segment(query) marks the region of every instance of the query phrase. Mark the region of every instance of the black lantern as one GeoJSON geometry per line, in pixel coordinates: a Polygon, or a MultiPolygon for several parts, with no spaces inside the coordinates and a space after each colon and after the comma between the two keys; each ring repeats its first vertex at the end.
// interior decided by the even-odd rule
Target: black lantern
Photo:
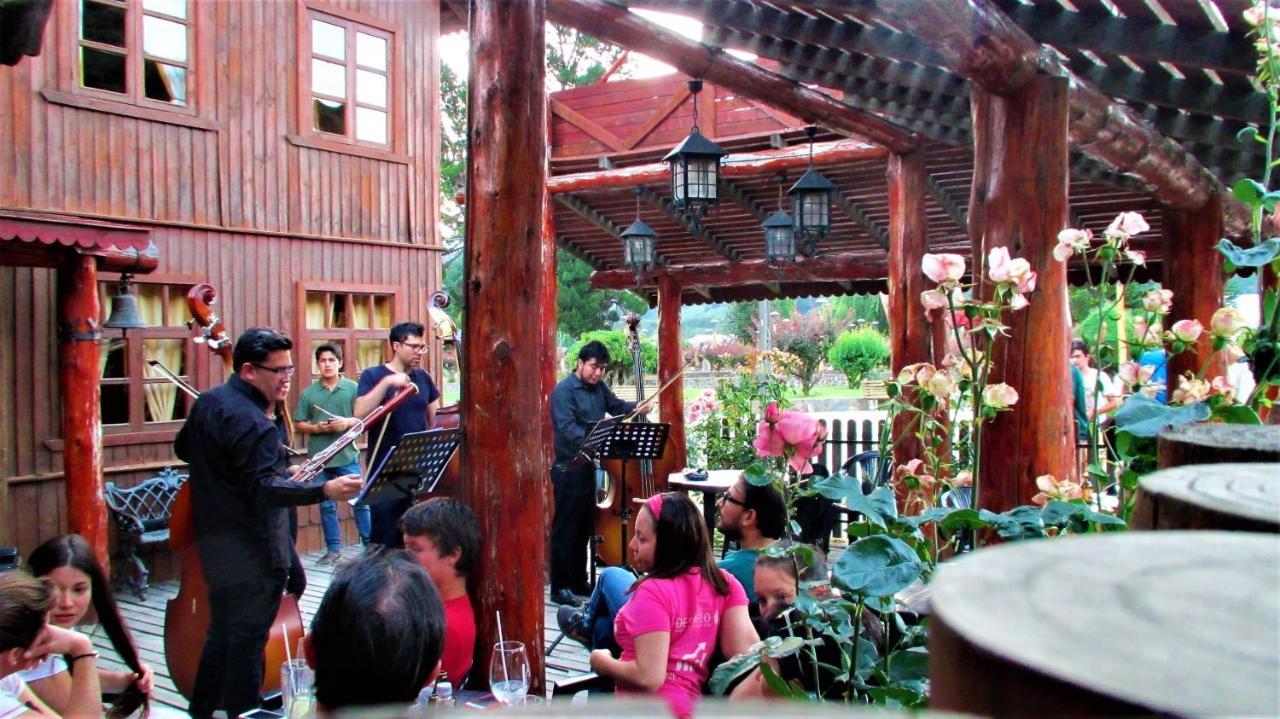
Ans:
{"type": "Polygon", "coordinates": [[[653,269],[656,262],[656,254],[655,247],[657,236],[655,232],[640,219],[639,212],[640,191],[638,187],[636,193],[637,197],[636,220],[620,234],[623,241],[624,265],[638,273],[653,269]]]}
{"type": "Polygon", "coordinates": [[[838,188],[813,167],[813,144],[816,133],[816,127],[808,126],[805,131],[809,139],[809,168],[799,180],[788,190],[794,215],[794,228],[796,236],[804,239],[810,247],[827,234],[830,228],[830,211],[831,193],[838,188]]]}
{"type": "Polygon", "coordinates": [[[698,131],[697,118],[697,96],[702,87],[701,80],[691,80],[688,84],[692,94],[693,124],[690,134],[674,149],[662,159],[670,164],[673,206],[688,216],[696,218],[703,215],[707,206],[718,203],[719,161],[727,154],[722,147],[705,137],[698,131]]]}
{"type": "Polygon", "coordinates": [[[104,328],[127,330],[134,329],[145,329],[150,326],[143,320],[139,309],[137,297],[130,292],[131,282],[131,276],[125,272],[120,278],[115,295],[111,299],[111,313],[103,325],[104,328]]]}
{"type": "Polygon", "coordinates": [[[769,262],[794,261],[796,253],[796,239],[792,217],[782,207],[782,182],[786,180],[784,175],[778,175],[778,199],[779,209],[769,216],[762,224],[765,235],[765,250],[766,258],[769,262]]]}

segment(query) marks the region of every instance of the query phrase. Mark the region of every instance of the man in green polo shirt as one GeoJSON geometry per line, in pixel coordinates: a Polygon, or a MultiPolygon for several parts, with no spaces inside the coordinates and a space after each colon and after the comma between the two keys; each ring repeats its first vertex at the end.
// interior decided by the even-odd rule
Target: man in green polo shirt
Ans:
{"type": "MultiPolygon", "coordinates": [[[[304,390],[293,415],[296,432],[308,434],[308,451],[312,457],[327,447],[358,422],[353,416],[358,383],[341,375],[343,359],[341,346],[326,342],[315,349],[315,359],[320,372],[320,379],[304,390]]],[[[321,565],[333,564],[339,557],[342,543],[336,501],[326,500],[320,504],[322,530],[327,552],[317,563],[321,565]]],[[[350,474],[361,473],[357,450],[353,442],[331,458],[322,474],[325,480],[350,474]]],[[[357,505],[353,508],[357,528],[363,544],[368,546],[370,534],[370,511],[368,505],[357,505]]]]}

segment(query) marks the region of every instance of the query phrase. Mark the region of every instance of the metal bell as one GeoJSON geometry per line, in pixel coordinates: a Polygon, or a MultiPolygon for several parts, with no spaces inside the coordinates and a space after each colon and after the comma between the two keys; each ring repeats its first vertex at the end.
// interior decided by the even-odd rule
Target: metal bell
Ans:
{"type": "Polygon", "coordinates": [[[126,330],[135,329],[145,329],[150,327],[143,319],[139,310],[137,297],[129,292],[129,282],[127,278],[122,277],[117,289],[117,293],[111,299],[111,313],[103,326],[106,328],[126,330]]]}

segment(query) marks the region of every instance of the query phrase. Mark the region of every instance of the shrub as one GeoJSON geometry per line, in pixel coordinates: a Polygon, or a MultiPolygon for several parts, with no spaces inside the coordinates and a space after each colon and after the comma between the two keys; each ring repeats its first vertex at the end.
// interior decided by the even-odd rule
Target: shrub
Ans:
{"type": "Polygon", "coordinates": [[[730,340],[712,344],[704,345],[700,350],[701,355],[707,359],[713,369],[728,369],[740,367],[746,364],[752,350],[742,343],[735,340],[730,340]]]}
{"type": "Polygon", "coordinates": [[[845,375],[850,388],[854,388],[874,370],[888,365],[890,357],[890,348],[887,338],[878,331],[869,327],[864,327],[842,333],[833,344],[828,354],[830,363],[845,375]]]}
{"type": "Polygon", "coordinates": [[[797,358],[799,366],[793,376],[801,383],[802,395],[809,395],[815,380],[835,336],[834,326],[825,318],[817,313],[808,314],[777,321],[772,331],[774,346],[797,358]]]}
{"type": "Polygon", "coordinates": [[[776,379],[744,372],[719,380],[714,393],[705,393],[693,403],[702,407],[695,411],[697,420],[686,427],[690,465],[713,469],[745,468],[759,460],[751,443],[755,436],[757,423],[765,405],[774,400],[783,408],[789,404],[784,397],[785,386],[776,379]]]}
{"type": "MultiPolygon", "coordinates": [[[[565,361],[571,371],[576,367],[579,352],[584,345],[593,340],[600,340],[610,352],[611,362],[604,380],[610,384],[630,383],[634,382],[634,373],[631,352],[628,345],[627,333],[621,331],[603,330],[583,333],[578,340],[568,349],[565,361]]],[[[657,345],[642,338],[641,343],[644,372],[649,373],[657,372],[657,345]]]]}

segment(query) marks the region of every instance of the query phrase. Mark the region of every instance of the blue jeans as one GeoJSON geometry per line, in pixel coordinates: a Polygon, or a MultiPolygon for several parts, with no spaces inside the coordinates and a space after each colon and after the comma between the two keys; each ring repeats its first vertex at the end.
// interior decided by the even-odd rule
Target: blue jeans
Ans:
{"type": "Polygon", "coordinates": [[[583,626],[590,632],[593,649],[609,649],[616,653],[619,649],[614,636],[614,619],[622,607],[630,598],[628,591],[637,579],[636,575],[627,569],[619,567],[605,567],[598,575],[595,587],[586,605],[583,615],[583,626]]]}
{"type": "MultiPolygon", "coordinates": [[[[322,530],[327,551],[337,552],[342,546],[337,504],[334,500],[324,500],[320,505],[322,530]]],[[[353,507],[356,525],[363,544],[368,544],[371,528],[370,511],[368,505],[357,505],[353,507]]],[[[320,476],[326,481],[350,474],[359,474],[361,470],[358,462],[353,462],[345,466],[325,468],[320,476]]]]}

